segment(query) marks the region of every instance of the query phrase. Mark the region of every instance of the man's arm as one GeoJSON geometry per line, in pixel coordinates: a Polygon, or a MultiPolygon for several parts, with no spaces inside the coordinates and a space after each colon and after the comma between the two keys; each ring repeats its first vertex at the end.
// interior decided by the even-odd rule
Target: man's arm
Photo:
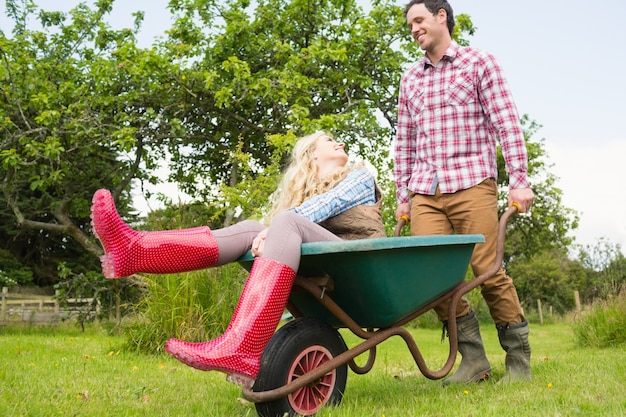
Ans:
{"type": "Polygon", "coordinates": [[[502,149],[508,175],[510,188],[529,188],[530,186],[527,176],[527,154],[523,130],[521,126],[519,114],[507,82],[499,65],[492,55],[486,54],[482,61],[482,65],[479,84],[479,95],[484,111],[495,131],[502,149]]]}
{"type": "Polygon", "coordinates": [[[528,179],[528,159],[523,130],[520,122],[520,118],[510,90],[501,68],[493,56],[488,53],[483,61],[482,73],[480,79],[480,100],[498,137],[499,142],[501,146],[507,172],[509,176],[509,195],[508,200],[509,206],[516,202],[519,206],[520,212],[525,212],[529,210],[535,197],[528,179]]]}

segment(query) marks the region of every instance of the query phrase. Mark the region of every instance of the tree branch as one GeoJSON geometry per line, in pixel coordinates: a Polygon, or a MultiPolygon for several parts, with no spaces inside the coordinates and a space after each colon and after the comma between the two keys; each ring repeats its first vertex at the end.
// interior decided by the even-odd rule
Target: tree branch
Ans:
{"type": "Polygon", "coordinates": [[[142,137],[137,138],[137,143],[135,155],[135,159],[128,173],[124,179],[119,183],[113,193],[115,200],[135,177],[136,172],[138,171],[143,157],[144,151],[144,142],[142,137]]]}
{"type": "MultiPolygon", "coordinates": [[[[103,254],[102,248],[97,244],[85,233],[79,228],[78,228],[67,214],[66,210],[69,205],[69,201],[64,200],[60,206],[53,212],[54,218],[61,224],[57,225],[46,224],[49,226],[57,226],[57,232],[71,236],[75,240],[91,254],[98,257],[103,254]]],[[[44,225],[40,225],[40,229],[44,229],[44,225]]]]}

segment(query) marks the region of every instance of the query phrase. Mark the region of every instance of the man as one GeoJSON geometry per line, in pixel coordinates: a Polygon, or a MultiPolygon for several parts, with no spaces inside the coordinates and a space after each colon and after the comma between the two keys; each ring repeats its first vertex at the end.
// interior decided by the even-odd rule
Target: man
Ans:
{"type": "MultiPolygon", "coordinates": [[[[397,135],[395,146],[395,176],[398,203],[396,218],[407,216],[411,221],[411,234],[416,235],[449,234],[483,234],[487,242],[476,246],[470,263],[476,277],[490,269],[495,263],[498,219],[497,210],[497,187],[496,138],[501,145],[509,178],[509,204],[518,203],[520,212],[525,212],[531,207],[534,197],[527,178],[527,154],[518,113],[506,81],[495,58],[486,52],[459,46],[452,38],[454,20],[452,8],[446,0],[412,0],[406,5],[405,16],[413,38],[425,53],[425,57],[404,74],[400,83],[397,135]]],[[[530,347],[528,341],[529,328],[522,311],[512,279],[501,268],[497,274],[484,282],[481,290],[497,328],[501,346],[506,352],[506,380],[530,379],[530,347]]],[[[485,354],[477,319],[466,300],[460,300],[456,313],[459,347],[462,358],[459,370],[443,384],[477,382],[491,378],[491,368],[485,354]]],[[[435,308],[440,320],[447,322],[448,302],[435,308]]]]}

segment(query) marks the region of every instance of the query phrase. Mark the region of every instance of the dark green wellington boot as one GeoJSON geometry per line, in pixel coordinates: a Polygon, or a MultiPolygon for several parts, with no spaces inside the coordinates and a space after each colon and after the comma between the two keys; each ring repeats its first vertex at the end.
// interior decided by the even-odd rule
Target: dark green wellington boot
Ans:
{"type": "Polygon", "coordinates": [[[529,380],[531,379],[530,361],[531,351],[528,339],[529,331],[528,323],[526,320],[520,323],[512,325],[497,325],[499,339],[501,347],[506,351],[505,366],[506,364],[506,373],[501,382],[511,382],[529,380]]]}
{"type": "Polygon", "coordinates": [[[462,357],[461,363],[455,374],[443,381],[443,385],[481,382],[491,378],[491,370],[489,362],[486,356],[482,340],[479,329],[479,323],[473,311],[465,317],[457,318],[458,349],[462,357]]]}

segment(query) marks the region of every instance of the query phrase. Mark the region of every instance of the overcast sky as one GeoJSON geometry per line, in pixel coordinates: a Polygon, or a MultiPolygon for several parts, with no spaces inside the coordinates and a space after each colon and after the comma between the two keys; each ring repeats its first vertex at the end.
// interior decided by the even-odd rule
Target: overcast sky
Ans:
{"type": "MultiPolygon", "coordinates": [[[[575,233],[577,244],[594,245],[601,236],[622,246],[622,251],[626,252],[626,177],[622,170],[626,156],[626,47],[620,37],[622,21],[626,13],[626,2],[618,0],[597,0],[593,2],[578,0],[533,0],[519,1],[497,0],[451,0],[455,14],[465,13],[470,15],[478,33],[470,39],[472,46],[488,50],[494,54],[504,69],[521,114],[526,114],[542,126],[537,135],[544,138],[547,151],[560,187],[564,192],[563,204],[580,212],[580,227],[575,233]]],[[[109,21],[114,28],[132,27],[132,12],[138,10],[147,12],[140,38],[142,45],[149,46],[155,36],[161,36],[170,25],[170,16],[166,9],[167,0],[118,0],[109,21]]],[[[34,0],[45,10],[67,10],[78,4],[79,0],[34,0]]],[[[0,6],[0,27],[8,35],[8,24],[3,0],[0,6]]]]}

